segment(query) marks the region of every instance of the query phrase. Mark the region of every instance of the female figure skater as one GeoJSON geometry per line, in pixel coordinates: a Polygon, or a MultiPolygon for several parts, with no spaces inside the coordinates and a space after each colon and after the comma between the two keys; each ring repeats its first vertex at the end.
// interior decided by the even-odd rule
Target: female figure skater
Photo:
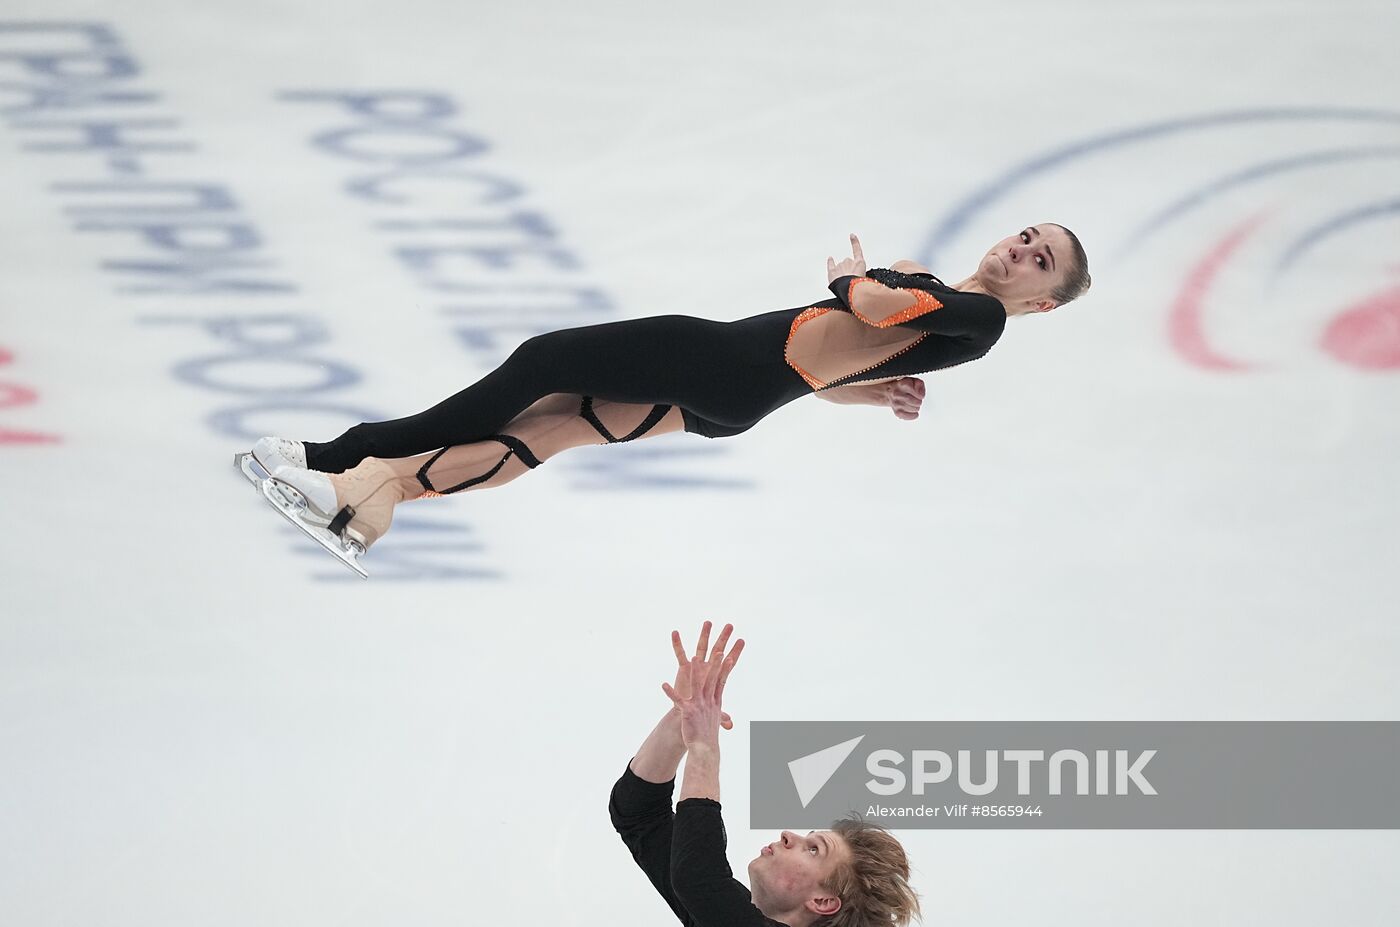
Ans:
{"type": "Polygon", "coordinates": [[[707,654],[711,623],[706,621],[693,657],[687,658],[678,633],[672,632],[672,643],[679,665],[675,686],[662,686],[674,705],[652,731],[613,787],[608,806],[612,822],[634,859],[683,924],[692,927],[807,927],[819,922],[826,927],[902,927],[919,914],[919,901],[908,881],[910,871],[906,855],[898,840],[879,826],[847,818],[835,823],[832,829],[803,835],[785,830],[747,865],[752,891],[734,878],[726,860],[725,834],[719,800],[719,727],[733,727],[721,706],[724,686],[744,646],[741,639],[725,653],[733,626],[725,625],[713,649],[707,654]],[[671,798],[681,757],[687,760],[680,798],[672,812],[671,798]]]}
{"type": "Polygon", "coordinates": [[[298,504],[296,518],[359,555],[390,528],[394,506],[404,501],[502,485],[567,448],[590,444],[620,443],[682,430],[712,438],[738,435],[787,402],[811,394],[836,403],[887,406],[902,420],[916,419],[926,388],[914,375],[983,357],[1002,334],[1007,317],[1051,310],[1081,295],[1090,284],[1085,253],[1077,238],[1062,226],[1046,223],[1010,235],[987,251],[973,274],[952,288],[912,261],[897,261],[892,268],[867,270],[859,240],[851,235],[852,258],[827,260],[831,300],[727,322],[673,315],[612,322],[547,333],[525,340],[496,371],[424,412],[399,420],[358,424],[327,444],[268,437],[258,440],[251,455],[298,504]]]}

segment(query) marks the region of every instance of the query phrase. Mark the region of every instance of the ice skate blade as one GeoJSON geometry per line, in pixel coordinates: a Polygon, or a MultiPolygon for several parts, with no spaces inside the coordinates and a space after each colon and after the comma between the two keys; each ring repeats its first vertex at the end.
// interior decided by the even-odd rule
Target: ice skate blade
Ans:
{"type": "Polygon", "coordinates": [[[368,573],[358,561],[364,552],[364,547],[352,540],[341,538],[325,528],[310,523],[302,517],[306,505],[294,488],[268,478],[258,481],[262,495],[275,509],[300,530],[363,579],[368,579],[368,573]]]}
{"type": "Polygon", "coordinates": [[[270,478],[271,474],[259,463],[250,451],[236,454],[234,460],[235,465],[249,482],[253,484],[255,488],[260,486],[264,480],[270,478]]]}

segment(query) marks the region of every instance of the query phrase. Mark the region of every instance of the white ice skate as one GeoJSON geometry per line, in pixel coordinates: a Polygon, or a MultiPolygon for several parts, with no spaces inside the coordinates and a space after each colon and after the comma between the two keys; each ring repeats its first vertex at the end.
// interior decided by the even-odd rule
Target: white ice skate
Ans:
{"type": "Polygon", "coordinates": [[[251,454],[264,470],[271,474],[275,473],[279,467],[286,466],[305,469],[307,465],[305,445],[301,442],[273,436],[268,436],[259,439],[253,446],[251,454]]]}
{"type": "Polygon", "coordinates": [[[250,451],[241,453],[235,455],[235,464],[246,477],[256,485],[273,474],[282,466],[306,468],[307,464],[304,444],[290,439],[269,436],[261,438],[255,443],[250,451]]]}
{"type": "Polygon", "coordinates": [[[263,495],[283,516],[362,578],[367,578],[367,571],[359,562],[366,550],[365,541],[348,525],[356,510],[348,506],[335,510],[335,493],[330,481],[320,474],[302,469],[282,467],[271,477],[262,481],[260,489],[263,495]],[[305,486],[307,477],[324,480],[324,486],[305,486]],[[325,502],[328,491],[329,505],[325,502]]]}
{"type": "Polygon", "coordinates": [[[328,479],[321,475],[301,468],[282,466],[270,473],[260,462],[255,451],[235,455],[235,463],[243,474],[259,491],[263,498],[296,527],[362,578],[368,578],[368,573],[358,560],[364,555],[367,544],[347,525],[355,510],[348,507],[335,511],[335,492],[328,479]]]}

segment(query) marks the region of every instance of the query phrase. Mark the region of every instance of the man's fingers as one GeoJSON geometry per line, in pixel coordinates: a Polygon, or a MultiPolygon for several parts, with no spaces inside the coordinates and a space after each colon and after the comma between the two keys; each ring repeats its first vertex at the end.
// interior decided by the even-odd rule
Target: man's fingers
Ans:
{"type": "Polygon", "coordinates": [[[705,657],[709,642],[709,635],[713,624],[707,620],[703,623],[701,632],[694,655],[694,660],[703,661],[705,657]]]}
{"type": "Polygon", "coordinates": [[[681,637],[679,631],[673,630],[671,638],[674,652],[678,661],[678,665],[683,666],[687,663],[687,659],[681,637]]]}
{"type": "Polygon", "coordinates": [[[661,685],[664,693],[671,699],[675,706],[679,708],[683,706],[683,701],[672,687],[667,683],[663,682],[661,685]]]}
{"type": "Polygon", "coordinates": [[[710,659],[717,662],[723,657],[728,640],[733,630],[733,624],[726,624],[722,629],[720,634],[711,652],[710,659]]]}
{"type": "Polygon", "coordinates": [[[694,664],[689,661],[685,661],[679,666],[675,681],[675,687],[681,691],[691,694],[695,691],[693,686],[694,678],[694,664]]]}
{"type": "Polygon", "coordinates": [[[697,682],[695,691],[698,697],[708,697],[712,694],[720,671],[721,663],[718,656],[713,656],[703,665],[701,678],[697,682]]]}
{"type": "Polygon", "coordinates": [[[861,246],[858,238],[853,232],[850,236],[853,255],[858,262],[864,263],[864,258],[861,246]]]}
{"type": "MultiPolygon", "coordinates": [[[[726,658],[725,649],[733,629],[733,624],[726,624],[704,668],[704,679],[701,690],[707,695],[712,695],[721,684],[722,680],[732,666],[734,657],[726,658]]],[[[736,644],[736,650],[742,650],[742,641],[736,644]]]]}
{"type": "Polygon", "coordinates": [[[727,712],[721,712],[721,719],[720,723],[722,728],[726,730],[732,730],[734,725],[732,718],[727,712]]]}
{"type": "Polygon", "coordinates": [[[736,642],[734,649],[725,661],[714,688],[713,696],[717,704],[721,703],[723,692],[729,673],[732,669],[743,649],[744,641],[741,639],[736,642]]]}
{"type": "Polygon", "coordinates": [[[721,693],[729,675],[738,661],[744,647],[744,639],[739,639],[723,663],[721,669],[717,685],[717,694],[721,693]]]}

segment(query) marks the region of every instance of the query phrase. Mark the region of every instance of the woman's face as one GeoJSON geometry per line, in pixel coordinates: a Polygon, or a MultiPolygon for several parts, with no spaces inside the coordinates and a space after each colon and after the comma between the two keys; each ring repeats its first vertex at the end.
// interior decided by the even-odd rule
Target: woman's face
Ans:
{"type": "Polygon", "coordinates": [[[982,258],[975,275],[984,288],[1006,306],[1009,314],[1046,311],[1056,306],[1050,294],[1064,278],[1073,254],[1068,235],[1059,225],[1043,223],[1037,226],[1029,226],[995,244],[982,258]]]}

